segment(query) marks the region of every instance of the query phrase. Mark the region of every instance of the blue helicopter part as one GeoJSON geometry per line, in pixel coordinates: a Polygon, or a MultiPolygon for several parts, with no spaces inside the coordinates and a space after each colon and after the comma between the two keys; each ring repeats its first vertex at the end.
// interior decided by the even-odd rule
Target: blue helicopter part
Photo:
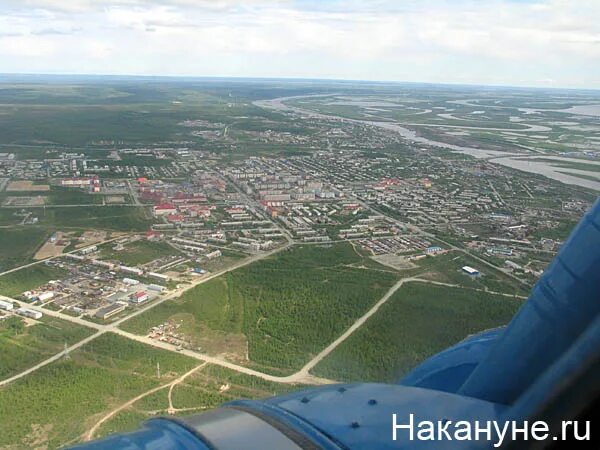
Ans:
{"type": "Polygon", "coordinates": [[[600,199],[576,228],[533,290],[528,300],[507,327],[491,330],[472,336],[427,360],[395,384],[360,383],[321,386],[261,401],[235,401],[209,412],[181,419],[163,418],[149,420],[139,431],[112,436],[106,439],[73,447],[82,450],[303,450],[471,449],[493,449],[493,441],[461,441],[443,442],[411,440],[399,434],[400,441],[392,441],[392,427],[394,415],[397,424],[408,424],[412,413],[415,421],[446,421],[527,420],[542,419],[553,425],[561,420],[579,417],[592,400],[600,396],[600,246],[600,199]]]}

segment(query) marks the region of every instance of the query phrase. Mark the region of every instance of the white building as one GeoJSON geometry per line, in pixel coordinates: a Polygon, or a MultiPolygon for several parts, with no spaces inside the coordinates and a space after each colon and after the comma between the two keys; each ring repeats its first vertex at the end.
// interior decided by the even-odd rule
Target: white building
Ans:
{"type": "Polygon", "coordinates": [[[139,291],[131,295],[129,298],[132,303],[136,303],[138,304],[146,301],[150,298],[149,297],[147,293],[143,291],[139,291]]]}
{"type": "Polygon", "coordinates": [[[169,276],[153,272],[149,272],[148,275],[148,276],[162,281],[167,282],[171,279],[170,278],[169,276]]]}
{"type": "Polygon", "coordinates": [[[464,272],[471,276],[475,277],[480,275],[480,274],[479,270],[476,269],[469,266],[463,266],[462,269],[464,272]]]}
{"type": "Polygon", "coordinates": [[[14,306],[11,302],[7,302],[2,300],[0,300],[0,309],[7,311],[12,311],[14,307],[14,306]]]}
{"type": "Polygon", "coordinates": [[[215,251],[208,253],[205,255],[207,259],[211,259],[219,257],[223,254],[222,253],[220,250],[215,250],[215,251]]]}
{"type": "Polygon", "coordinates": [[[93,246],[88,247],[80,250],[80,253],[86,255],[84,254],[89,254],[94,252],[97,251],[97,246],[93,245],[93,246]]]}
{"type": "Polygon", "coordinates": [[[147,287],[148,289],[153,291],[162,292],[166,290],[167,289],[163,286],[154,284],[151,284],[147,285],[147,287]]]}
{"type": "Polygon", "coordinates": [[[54,296],[54,292],[48,291],[47,291],[39,294],[38,293],[37,299],[42,302],[45,301],[52,299],[54,296]]]}
{"type": "Polygon", "coordinates": [[[16,310],[16,313],[22,316],[35,319],[37,320],[43,317],[43,315],[41,312],[25,308],[20,308],[16,310]]]}
{"type": "Polygon", "coordinates": [[[126,266],[122,265],[120,265],[119,268],[120,270],[125,272],[134,274],[140,276],[144,273],[143,270],[133,267],[126,266]]]}

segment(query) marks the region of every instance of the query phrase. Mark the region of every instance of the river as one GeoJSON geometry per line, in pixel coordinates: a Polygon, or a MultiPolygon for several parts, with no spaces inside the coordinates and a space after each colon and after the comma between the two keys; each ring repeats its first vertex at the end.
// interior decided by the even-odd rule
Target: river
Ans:
{"type": "MultiPolygon", "coordinates": [[[[366,124],[395,132],[412,142],[429,146],[447,149],[452,151],[469,155],[479,159],[486,159],[491,162],[527,172],[538,174],[563,183],[584,187],[600,192],[600,172],[596,172],[555,166],[546,161],[537,161],[533,159],[543,157],[568,162],[570,158],[562,158],[550,155],[536,154],[527,154],[516,152],[508,152],[456,145],[434,140],[418,135],[415,131],[393,122],[389,122],[347,118],[330,114],[325,114],[285,104],[286,101],[309,98],[333,96],[338,94],[317,94],[309,95],[283,97],[267,100],[253,101],[254,106],[285,112],[292,112],[306,117],[329,120],[333,119],[346,122],[366,124]],[[598,181],[579,177],[575,175],[597,178],[598,181]]],[[[405,124],[412,125],[433,126],[430,124],[405,124]]],[[[492,128],[489,130],[503,131],[503,129],[492,128]]],[[[585,160],[576,160],[582,163],[589,163],[585,160]]],[[[515,131],[510,128],[505,131],[515,131]]]]}

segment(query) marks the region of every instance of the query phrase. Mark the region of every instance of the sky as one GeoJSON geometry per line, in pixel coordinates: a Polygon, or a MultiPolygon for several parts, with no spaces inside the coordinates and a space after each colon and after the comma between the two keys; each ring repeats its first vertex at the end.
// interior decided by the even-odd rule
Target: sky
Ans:
{"type": "Polygon", "coordinates": [[[281,77],[556,87],[600,88],[600,0],[236,0],[0,0],[0,73],[88,74],[251,77],[281,77]]]}

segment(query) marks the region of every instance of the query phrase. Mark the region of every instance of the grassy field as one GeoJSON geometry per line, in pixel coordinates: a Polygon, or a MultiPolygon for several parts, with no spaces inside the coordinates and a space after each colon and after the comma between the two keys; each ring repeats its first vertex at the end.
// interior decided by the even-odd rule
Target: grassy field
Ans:
{"type": "Polygon", "coordinates": [[[332,353],[313,369],[314,374],[339,380],[354,381],[362,380],[381,381],[394,381],[428,357],[458,342],[471,334],[508,323],[521,304],[520,300],[465,289],[441,287],[418,283],[411,283],[405,285],[373,316],[332,353]]]}
{"type": "Polygon", "coordinates": [[[172,255],[177,255],[181,253],[165,242],[154,242],[146,240],[138,240],[125,246],[123,250],[117,251],[113,250],[114,245],[105,246],[100,253],[100,258],[107,260],[117,260],[126,265],[136,266],[147,263],[157,258],[172,255]]]}
{"type": "Polygon", "coordinates": [[[0,390],[0,444],[0,448],[42,448],[55,449],[78,440],[82,434],[94,425],[99,418],[116,406],[154,387],[174,379],[199,363],[194,360],[174,353],[156,349],[112,334],[106,334],[96,339],[72,354],[70,359],[51,364],[22,379],[0,390]],[[160,362],[161,376],[160,381],[156,375],[156,364],[160,362]]]}
{"type": "Polygon", "coordinates": [[[150,218],[149,213],[145,208],[138,207],[101,206],[78,207],[65,207],[47,208],[43,210],[34,210],[34,214],[39,218],[39,225],[61,229],[77,228],[98,229],[121,231],[141,231],[148,230],[152,222],[150,218]]]}
{"type": "Polygon", "coordinates": [[[530,288],[509,277],[509,276],[493,268],[488,266],[461,252],[452,251],[446,254],[430,257],[417,261],[421,271],[425,270],[427,273],[420,276],[421,278],[478,289],[484,289],[492,291],[511,294],[528,295],[530,288]],[[473,278],[464,273],[461,268],[466,265],[476,268],[481,272],[481,277],[473,278]]]}
{"type": "MultiPolygon", "coordinates": [[[[137,80],[133,82],[103,83],[88,83],[85,87],[79,84],[59,86],[51,83],[35,84],[24,83],[4,87],[0,93],[0,103],[12,105],[0,124],[0,143],[32,144],[42,141],[67,146],[80,146],[106,141],[118,141],[135,144],[153,144],[186,136],[190,130],[178,125],[182,121],[199,119],[222,123],[232,123],[237,115],[246,117],[245,122],[259,126],[266,117],[275,117],[275,113],[265,111],[241,101],[231,106],[230,93],[240,100],[240,96],[258,98],[253,86],[241,88],[230,83],[219,85],[212,83],[173,81],[167,83],[137,80]]],[[[19,148],[14,152],[18,155],[23,149],[19,148]]],[[[290,125],[298,127],[296,123],[289,121],[290,125]]]]}
{"type": "Polygon", "coordinates": [[[25,326],[19,317],[10,318],[0,321],[0,379],[8,378],[34,365],[40,361],[61,351],[65,343],[72,344],[81,340],[91,334],[91,329],[77,325],[55,318],[46,315],[39,321],[33,325],[25,326]]]}
{"type": "Polygon", "coordinates": [[[13,268],[31,261],[31,259],[37,250],[45,241],[50,234],[50,232],[42,228],[23,227],[16,229],[0,229],[0,272],[13,268]]]}
{"type": "Polygon", "coordinates": [[[57,279],[63,277],[66,272],[55,267],[49,267],[42,263],[0,276],[0,294],[12,297],[16,296],[25,291],[33,289],[44,284],[53,279],[57,279]]]}
{"type": "MultiPolygon", "coordinates": [[[[0,226],[6,227],[19,224],[24,218],[14,214],[18,212],[18,210],[10,208],[0,208],[0,226]]],[[[1,195],[5,193],[0,194],[1,195]]],[[[1,203],[1,198],[0,201],[1,203]]]]}
{"type": "Polygon", "coordinates": [[[195,345],[210,353],[225,353],[240,362],[245,362],[246,341],[249,358],[248,364],[273,373],[287,373],[295,371],[340,334],[386,292],[397,278],[397,274],[377,265],[377,268],[357,268],[365,259],[356,253],[348,243],[323,248],[315,246],[296,247],[209,281],[189,291],[175,301],[164,303],[122,325],[124,329],[143,335],[153,326],[169,321],[181,324],[179,331],[192,339],[195,345]],[[222,346],[228,339],[231,345],[222,346]]]}
{"type": "Polygon", "coordinates": [[[13,191],[5,191],[0,193],[0,203],[11,197],[43,197],[46,205],[80,205],[102,204],[102,195],[94,195],[81,189],[73,188],[69,188],[58,186],[51,186],[50,190],[30,191],[23,192],[13,191]]]}

